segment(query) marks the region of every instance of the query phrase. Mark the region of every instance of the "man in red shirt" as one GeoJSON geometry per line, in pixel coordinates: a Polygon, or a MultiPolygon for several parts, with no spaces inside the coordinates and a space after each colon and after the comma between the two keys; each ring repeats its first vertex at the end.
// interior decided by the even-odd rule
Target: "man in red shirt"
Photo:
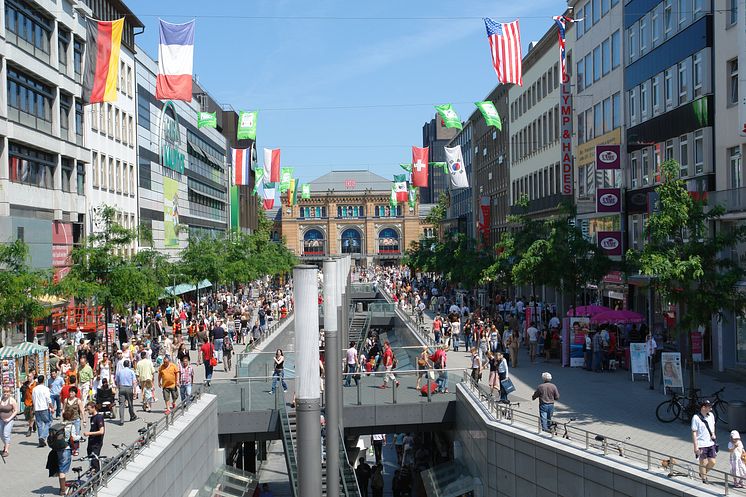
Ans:
{"type": "Polygon", "coordinates": [[[69,396],[69,391],[72,386],[75,386],[77,390],[78,388],[77,397],[81,399],[81,394],[80,390],[77,386],[77,378],[74,374],[69,377],[69,383],[63,386],[60,393],[60,399],[61,403],[65,402],[69,396]]]}
{"type": "Polygon", "coordinates": [[[394,367],[394,363],[395,359],[389,341],[385,341],[384,343],[383,362],[386,372],[384,376],[383,384],[379,388],[383,389],[388,388],[388,384],[389,378],[395,382],[396,387],[398,387],[400,383],[396,378],[392,371],[394,367]]]}

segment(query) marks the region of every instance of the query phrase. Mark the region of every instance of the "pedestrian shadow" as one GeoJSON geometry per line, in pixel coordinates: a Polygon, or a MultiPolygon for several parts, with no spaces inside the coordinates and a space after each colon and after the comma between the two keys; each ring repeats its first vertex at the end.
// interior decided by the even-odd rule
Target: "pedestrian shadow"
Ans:
{"type": "Polygon", "coordinates": [[[49,495],[59,495],[59,491],[60,491],[59,487],[55,486],[48,485],[34,490],[32,490],[32,494],[40,495],[44,496],[49,495]]]}

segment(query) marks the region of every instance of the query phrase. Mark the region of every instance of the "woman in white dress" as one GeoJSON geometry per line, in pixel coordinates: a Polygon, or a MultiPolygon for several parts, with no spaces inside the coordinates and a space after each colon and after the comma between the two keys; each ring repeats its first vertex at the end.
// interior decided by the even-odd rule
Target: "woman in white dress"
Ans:
{"type": "Polygon", "coordinates": [[[734,478],[733,480],[735,488],[744,488],[744,482],[746,479],[746,464],[743,459],[744,451],[744,446],[741,440],[740,433],[736,430],[730,431],[730,440],[728,446],[730,457],[731,473],[734,478]]]}

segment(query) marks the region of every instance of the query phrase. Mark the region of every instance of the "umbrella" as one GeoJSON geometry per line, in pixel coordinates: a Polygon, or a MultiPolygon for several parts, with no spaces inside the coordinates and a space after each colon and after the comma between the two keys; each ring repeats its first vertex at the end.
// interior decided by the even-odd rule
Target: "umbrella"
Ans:
{"type": "Polygon", "coordinates": [[[613,310],[593,315],[590,319],[591,324],[612,323],[641,323],[645,321],[645,319],[643,315],[633,311],[627,310],[613,310]]]}
{"type": "Polygon", "coordinates": [[[587,305],[585,306],[579,306],[575,308],[574,313],[571,309],[568,313],[568,316],[593,316],[602,313],[611,311],[613,310],[605,306],[597,305],[587,305]]]}

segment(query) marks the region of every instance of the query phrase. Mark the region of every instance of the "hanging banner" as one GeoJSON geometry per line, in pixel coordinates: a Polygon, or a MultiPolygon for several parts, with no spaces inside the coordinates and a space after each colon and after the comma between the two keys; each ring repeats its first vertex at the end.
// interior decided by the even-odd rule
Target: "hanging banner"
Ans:
{"type": "Polygon", "coordinates": [[[620,159],[620,145],[616,144],[610,145],[596,145],[596,170],[619,170],[621,162],[620,159]]]}
{"type": "Polygon", "coordinates": [[[703,362],[703,340],[704,328],[700,326],[698,329],[691,332],[692,354],[692,358],[694,362],[703,362]]]}
{"type": "Polygon", "coordinates": [[[480,207],[478,221],[478,230],[482,233],[483,239],[487,239],[489,234],[491,218],[490,220],[490,196],[481,196],[480,199],[480,207]]]}
{"type": "Polygon", "coordinates": [[[311,195],[310,186],[309,184],[303,184],[301,188],[301,198],[304,199],[310,199],[311,195]]]}
{"type": "Polygon", "coordinates": [[[281,167],[280,178],[280,184],[279,188],[280,190],[280,194],[285,193],[288,189],[290,185],[290,181],[291,181],[294,170],[294,168],[290,167],[281,167]]]}
{"type": "Polygon", "coordinates": [[[239,187],[236,185],[230,185],[230,214],[231,216],[230,221],[231,229],[236,230],[239,228],[239,220],[240,216],[239,203],[239,187]]]}
{"type": "Polygon", "coordinates": [[[217,124],[216,112],[198,112],[198,129],[203,127],[216,128],[217,124]]]}
{"type": "Polygon", "coordinates": [[[598,245],[608,256],[622,256],[622,233],[619,231],[597,231],[598,245]]]}
{"type": "Polygon", "coordinates": [[[179,205],[178,188],[179,184],[176,180],[163,176],[163,183],[164,211],[164,246],[168,248],[178,247],[179,243],[178,231],[179,223],[179,205]]]}
{"type": "Polygon", "coordinates": [[[257,111],[241,111],[239,115],[237,131],[237,140],[247,139],[256,140],[257,111]]]}
{"type": "Polygon", "coordinates": [[[667,389],[672,389],[674,388],[683,390],[683,379],[681,363],[681,354],[678,352],[661,353],[661,365],[664,390],[664,394],[667,389]]]}
{"type": "Polygon", "coordinates": [[[560,127],[561,163],[562,195],[573,195],[573,167],[572,144],[573,105],[572,96],[572,91],[569,74],[566,74],[560,86],[560,127]]]}
{"type": "Polygon", "coordinates": [[[602,213],[621,213],[621,188],[597,188],[597,212],[602,213]]]}

